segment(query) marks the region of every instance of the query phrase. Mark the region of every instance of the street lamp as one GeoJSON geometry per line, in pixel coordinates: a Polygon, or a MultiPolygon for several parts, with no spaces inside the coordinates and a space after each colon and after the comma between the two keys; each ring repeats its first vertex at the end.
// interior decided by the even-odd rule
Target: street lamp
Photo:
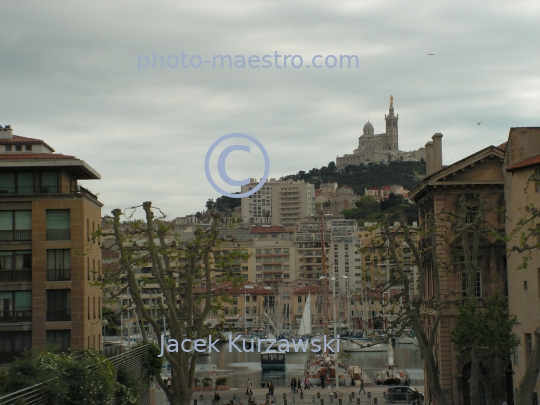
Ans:
{"type": "Polygon", "coordinates": [[[251,295],[246,293],[248,292],[246,290],[245,288],[244,297],[244,334],[246,337],[248,333],[247,332],[247,297],[251,295]]]}

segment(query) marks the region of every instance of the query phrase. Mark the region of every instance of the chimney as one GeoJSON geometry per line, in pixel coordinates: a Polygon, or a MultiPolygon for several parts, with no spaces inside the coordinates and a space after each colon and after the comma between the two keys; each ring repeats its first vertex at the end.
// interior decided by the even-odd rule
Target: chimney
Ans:
{"type": "Polygon", "coordinates": [[[12,139],[13,133],[11,126],[12,125],[5,125],[5,127],[2,127],[0,124],[0,139],[12,139]]]}
{"type": "Polygon", "coordinates": [[[437,172],[443,168],[442,159],[442,139],[443,135],[440,133],[436,133],[432,136],[433,142],[433,172],[437,172]]]}
{"type": "Polygon", "coordinates": [[[434,142],[430,141],[425,144],[426,154],[426,176],[430,175],[434,172],[433,167],[433,143],[434,142]]]}

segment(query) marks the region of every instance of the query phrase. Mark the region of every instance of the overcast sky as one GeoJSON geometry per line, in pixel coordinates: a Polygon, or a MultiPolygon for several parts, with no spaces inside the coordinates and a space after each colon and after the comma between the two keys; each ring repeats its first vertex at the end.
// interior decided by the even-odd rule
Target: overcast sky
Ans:
{"type": "MultiPolygon", "coordinates": [[[[100,195],[104,214],[150,200],[174,218],[203,209],[206,199],[220,196],[205,179],[204,158],[211,144],[225,134],[236,132],[252,135],[264,145],[270,157],[270,178],[319,167],[356,148],[363,126],[369,118],[378,133],[383,132],[391,94],[399,117],[399,145],[402,150],[420,149],[437,132],[443,133],[443,164],[450,164],[486,146],[505,142],[510,126],[540,126],[540,1],[463,1],[386,0],[355,1],[241,0],[154,2],[132,1],[106,1],[2,2],[0,31],[0,125],[11,124],[16,135],[43,139],[59,152],[83,159],[101,174],[102,180],[86,181],[82,184],[100,195]],[[304,65],[300,68],[228,68],[214,68],[207,63],[198,68],[167,67],[166,57],[183,53],[211,61],[214,54],[244,55],[301,55],[304,65]],[[359,68],[308,68],[314,55],[322,55],[321,64],[328,55],[358,55],[359,68]],[[165,57],[165,69],[156,58],[156,68],[152,68],[152,52],[165,57]],[[138,69],[138,61],[144,66],[144,54],[150,58],[149,68],[138,69]]],[[[233,178],[262,177],[264,167],[260,153],[233,152],[227,161],[228,174],[233,178]]],[[[239,187],[226,186],[227,191],[239,191],[239,187]]]]}

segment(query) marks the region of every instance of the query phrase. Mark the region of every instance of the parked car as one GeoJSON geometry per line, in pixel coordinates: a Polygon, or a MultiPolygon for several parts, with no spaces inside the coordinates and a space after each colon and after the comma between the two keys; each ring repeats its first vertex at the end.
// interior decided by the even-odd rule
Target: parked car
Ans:
{"type": "Polygon", "coordinates": [[[397,403],[412,404],[424,404],[424,395],[418,391],[414,388],[407,386],[390,386],[384,394],[384,398],[391,404],[397,403]]]}

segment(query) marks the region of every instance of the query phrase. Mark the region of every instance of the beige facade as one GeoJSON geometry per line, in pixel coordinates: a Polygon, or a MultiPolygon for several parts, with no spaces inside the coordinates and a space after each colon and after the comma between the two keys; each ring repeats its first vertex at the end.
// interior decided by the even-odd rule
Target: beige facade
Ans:
{"type": "Polygon", "coordinates": [[[95,195],[77,184],[78,180],[100,179],[100,175],[83,161],[71,156],[53,153],[53,149],[42,140],[13,135],[10,128],[0,130],[0,336],[1,342],[0,362],[10,362],[25,348],[44,349],[48,344],[64,351],[69,348],[101,348],[102,322],[101,318],[102,296],[100,288],[90,284],[99,278],[101,270],[101,238],[92,238],[92,233],[99,229],[101,221],[101,204],[95,195]]]}
{"type": "MultiPolygon", "coordinates": [[[[504,204],[504,180],[502,171],[504,152],[501,148],[490,146],[471,155],[447,167],[442,167],[442,155],[441,134],[435,134],[432,141],[428,145],[427,177],[415,186],[408,195],[420,207],[420,227],[427,231],[428,219],[431,214],[440,214],[444,211],[458,212],[460,198],[467,198],[471,205],[477,204],[479,194],[483,197],[486,205],[493,209],[486,213],[487,224],[495,231],[504,231],[504,216],[497,213],[504,204]]],[[[437,330],[435,346],[435,354],[439,372],[440,382],[449,404],[464,405],[469,403],[470,359],[459,358],[454,346],[450,341],[450,331],[455,325],[459,306],[466,288],[460,266],[453,260],[461,249],[462,243],[460,236],[454,233],[443,217],[437,216],[435,225],[441,234],[438,243],[437,254],[441,263],[447,263],[450,267],[439,267],[440,290],[447,303],[437,330]],[[451,258],[447,252],[454,252],[451,258]]],[[[481,233],[479,249],[479,259],[481,267],[475,283],[475,295],[480,305],[484,305],[486,299],[497,291],[507,293],[507,270],[505,264],[506,253],[504,244],[497,241],[490,232],[481,233]]],[[[506,398],[510,398],[512,393],[511,372],[507,361],[498,361],[486,368],[489,383],[481,389],[482,403],[501,403],[506,398]]],[[[434,296],[435,286],[431,268],[427,267],[427,276],[424,294],[427,300],[434,296]]],[[[424,238],[420,244],[429,243],[429,238],[424,238]]],[[[426,384],[427,400],[431,398],[426,384]]],[[[427,323],[431,323],[432,319],[428,316],[427,323]]]]}
{"type": "MultiPolygon", "coordinates": [[[[296,222],[304,217],[315,213],[315,193],[314,186],[303,181],[283,180],[269,179],[258,191],[251,195],[242,199],[242,222],[250,224],[269,224],[282,226],[288,228],[294,227],[296,222]]],[[[242,186],[241,192],[245,193],[255,188],[258,184],[257,180],[252,178],[249,184],[242,186]]]]}
{"type": "MultiPolygon", "coordinates": [[[[517,315],[519,323],[514,329],[515,333],[521,340],[521,344],[516,350],[512,360],[514,386],[516,390],[523,377],[533,345],[535,331],[540,327],[540,236],[526,238],[526,244],[533,247],[521,254],[515,250],[508,255],[508,294],[510,309],[510,313],[517,315]],[[526,269],[518,269],[523,261],[524,257],[530,259],[526,269]]],[[[534,128],[511,128],[506,148],[504,165],[506,212],[507,217],[506,228],[506,233],[511,234],[520,220],[531,217],[524,208],[531,205],[540,209],[540,127],[534,128]]],[[[509,251],[515,246],[520,245],[520,233],[506,244],[509,251]]],[[[540,382],[536,381],[536,395],[540,394],[540,382]]]]}

